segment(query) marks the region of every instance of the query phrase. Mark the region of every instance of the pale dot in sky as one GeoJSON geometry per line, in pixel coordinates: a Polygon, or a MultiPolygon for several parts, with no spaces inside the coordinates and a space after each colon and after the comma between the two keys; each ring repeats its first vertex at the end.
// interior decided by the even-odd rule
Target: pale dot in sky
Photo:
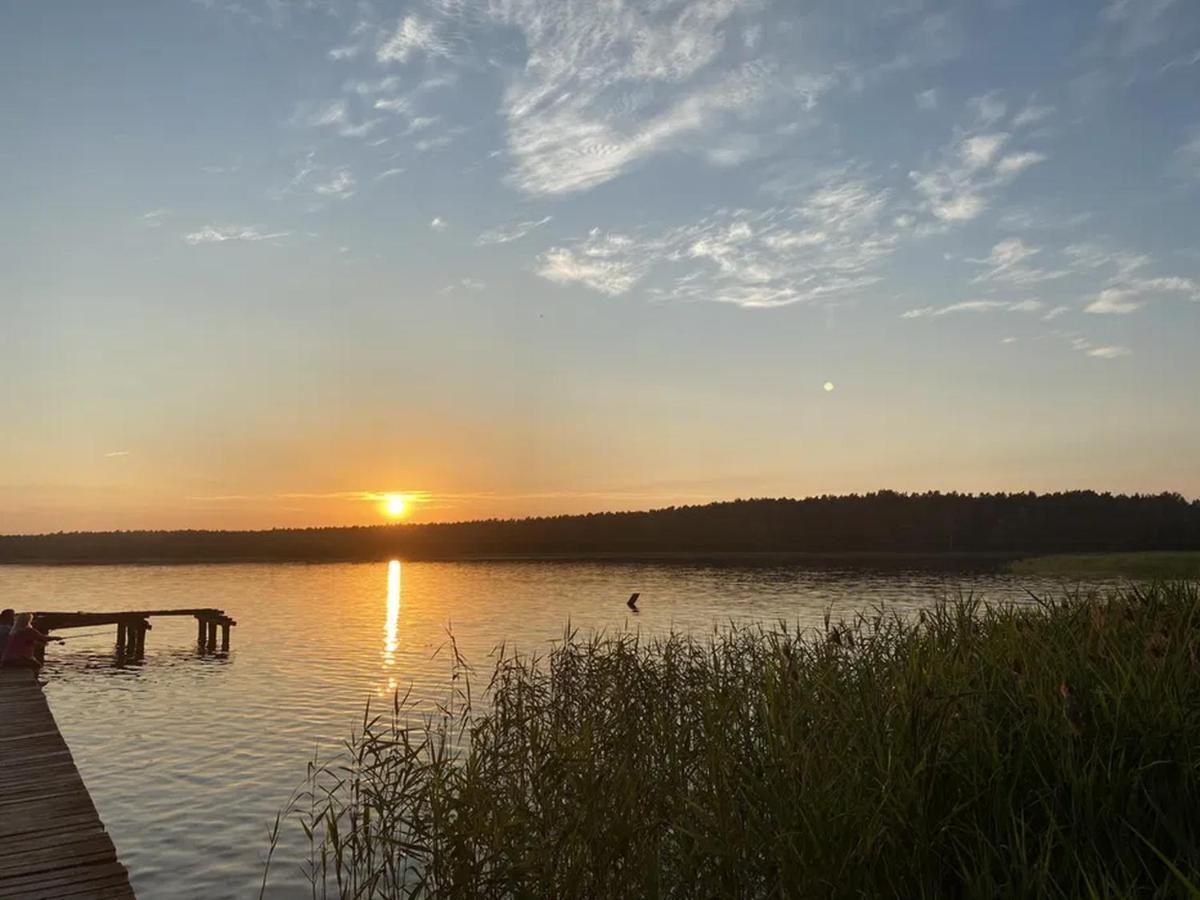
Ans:
{"type": "Polygon", "coordinates": [[[834,385],[831,381],[824,382],[823,388],[825,392],[832,392],[834,389],[834,385]]]}

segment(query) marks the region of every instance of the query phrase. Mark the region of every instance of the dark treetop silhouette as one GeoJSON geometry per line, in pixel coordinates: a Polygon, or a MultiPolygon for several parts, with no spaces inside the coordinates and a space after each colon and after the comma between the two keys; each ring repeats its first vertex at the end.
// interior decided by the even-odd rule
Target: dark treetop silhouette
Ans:
{"type": "Polygon", "coordinates": [[[654,510],[445,524],[418,524],[255,531],[146,531],[0,536],[0,563],[62,562],[314,561],[502,557],[705,555],[740,554],[1029,554],[1059,552],[1200,549],[1200,503],[1175,494],[1121,495],[1081,491],[1047,494],[966,494],[931,492],[916,495],[884,491],[869,494],[791,499],[753,499],[654,510]]]}

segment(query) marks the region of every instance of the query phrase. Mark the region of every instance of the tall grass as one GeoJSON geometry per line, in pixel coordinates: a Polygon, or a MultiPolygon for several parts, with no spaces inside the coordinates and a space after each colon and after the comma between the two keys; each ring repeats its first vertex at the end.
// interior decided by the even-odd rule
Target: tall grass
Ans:
{"type": "Polygon", "coordinates": [[[912,620],[880,613],[813,633],[785,626],[724,629],[706,637],[568,636],[543,659],[502,654],[480,702],[460,665],[456,707],[422,720],[399,698],[385,716],[368,717],[340,760],[311,768],[305,788],[286,813],[312,841],[308,869],[314,897],[1105,897],[1197,897],[1200,849],[1200,597],[1194,585],[1176,584],[997,609],[968,598],[939,604],[912,620]]]}

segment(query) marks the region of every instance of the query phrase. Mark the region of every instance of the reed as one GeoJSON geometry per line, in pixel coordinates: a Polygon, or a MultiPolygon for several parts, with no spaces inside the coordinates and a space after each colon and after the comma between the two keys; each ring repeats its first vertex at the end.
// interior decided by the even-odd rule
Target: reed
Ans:
{"type": "Polygon", "coordinates": [[[435,716],[420,717],[402,696],[383,715],[369,714],[341,757],[310,768],[308,780],[280,821],[300,826],[311,841],[307,869],[314,897],[1030,897],[1200,897],[1200,595],[1194,585],[1178,583],[996,607],[969,597],[938,603],[916,616],[881,613],[811,631],[785,625],[724,628],[706,636],[567,635],[542,659],[500,652],[486,689],[476,696],[466,664],[458,660],[454,702],[435,716]]]}

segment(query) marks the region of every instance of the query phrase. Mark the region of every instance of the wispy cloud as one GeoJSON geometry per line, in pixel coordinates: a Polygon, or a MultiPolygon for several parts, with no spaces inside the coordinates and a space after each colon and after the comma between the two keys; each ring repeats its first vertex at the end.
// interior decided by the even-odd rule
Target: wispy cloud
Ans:
{"type": "Polygon", "coordinates": [[[1175,0],[1110,0],[1101,11],[1101,21],[1115,30],[1117,50],[1124,55],[1131,55],[1163,42],[1169,35],[1166,13],[1175,5],[1175,0]]]}
{"type": "Polygon", "coordinates": [[[1094,346],[1085,350],[1088,356],[1107,359],[1113,359],[1131,355],[1132,351],[1128,347],[1117,345],[1107,345],[1103,346],[1094,346]]]}
{"type": "Polygon", "coordinates": [[[1178,148],[1173,155],[1173,163],[1177,172],[1184,177],[1200,181],[1200,129],[1196,129],[1193,138],[1178,148]]]}
{"type": "Polygon", "coordinates": [[[536,267],[537,275],[559,284],[578,283],[598,292],[612,296],[624,294],[640,280],[648,265],[646,258],[638,259],[630,252],[635,245],[633,239],[624,235],[605,235],[595,231],[588,238],[573,248],[555,247],[540,256],[536,267]]]}
{"type": "Polygon", "coordinates": [[[986,258],[969,260],[988,267],[971,281],[976,284],[990,282],[1018,285],[1030,285],[1064,277],[1070,273],[1064,269],[1049,270],[1023,264],[1029,259],[1041,253],[1041,249],[1027,245],[1020,238],[1009,238],[996,243],[986,258]]]}
{"type": "Polygon", "coordinates": [[[938,317],[959,313],[986,313],[1000,311],[1031,313],[1041,310],[1044,304],[1035,299],[1029,299],[1018,301],[1002,301],[987,299],[974,299],[941,306],[929,306],[907,310],[901,314],[901,318],[910,319],[938,317]]]}
{"type": "Polygon", "coordinates": [[[504,244],[519,240],[538,228],[542,227],[552,221],[552,217],[547,215],[539,219],[510,222],[488,230],[480,234],[476,240],[477,245],[482,245],[504,244]]]}
{"type": "Polygon", "coordinates": [[[1018,113],[1013,118],[1012,123],[1015,128],[1025,128],[1042,122],[1051,118],[1056,112],[1055,107],[1048,105],[1041,105],[1031,101],[1018,113]]]}
{"type": "Polygon", "coordinates": [[[433,218],[429,223],[429,227],[436,232],[440,232],[444,231],[449,227],[447,222],[442,217],[438,216],[433,218]]]}
{"type": "Polygon", "coordinates": [[[313,186],[313,190],[319,195],[329,197],[335,197],[339,199],[345,199],[354,195],[356,191],[356,179],[350,170],[345,168],[339,168],[332,173],[328,179],[317,183],[313,186]]]}
{"type": "Polygon", "coordinates": [[[380,45],[376,53],[377,60],[382,63],[406,63],[419,55],[436,56],[449,56],[449,46],[439,32],[438,24],[431,19],[413,14],[402,18],[394,30],[380,45]]]}
{"type": "Polygon", "coordinates": [[[1037,152],[1022,152],[1007,155],[1001,158],[996,166],[996,171],[999,176],[1004,177],[1014,176],[1035,165],[1044,161],[1048,158],[1045,154],[1037,152]]]}
{"type": "Polygon", "coordinates": [[[1127,314],[1137,311],[1152,299],[1166,295],[1181,296],[1194,302],[1200,302],[1200,285],[1192,279],[1172,276],[1165,277],[1129,279],[1123,282],[1117,287],[1112,287],[1101,290],[1085,308],[1085,312],[1102,315],[1127,314]]]}
{"type": "Polygon", "coordinates": [[[129,450],[117,450],[113,451],[107,452],[104,455],[105,458],[117,458],[129,456],[132,452],[129,450]]]}
{"type": "Polygon", "coordinates": [[[758,51],[728,40],[730,24],[746,4],[731,0],[685,4],[619,5],[580,3],[547,5],[543,0],[512,0],[491,7],[496,20],[523,33],[529,61],[505,91],[502,110],[507,127],[512,184],[531,194],[558,194],[584,190],[613,179],[636,163],[674,146],[688,136],[755,109],[773,85],[813,98],[829,86],[819,77],[790,81],[758,51]]]}
{"type": "Polygon", "coordinates": [[[646,294],[660,300],[725,302],[749,308],[767,308],[850,295],[880,281],[879,265],[896,250],[900,237],[888,220],[889,192],[852,175],[839,174],[828,177],[793,206],[718,212],[694,223],[651,235],[602,232],[598,229],[570,246],[553,248],[538,259],[537,273],[557,283],[579,283],[608,295],[622,294],[652,274],[657,278],[646,294]]]}
{"type": "Polygon", "coordinates": [[[448,285],[441,289],[440,293],[445,294],[449,294],[461,289],[474,292],[479,292],[485,290],[487,286],[485,281],[468,277],[464,277],[453,283],[448,285]]]}
{"type": "Polygon", "coordinates": [[[153,228],[158,228],[162,226],[170,213],[169,209],[160,208],[143,213],[140,219],[146,227],[153,228]]]}
{"type": "Polygon", "coordinates": [[[1099,345],[1090,339],[1077,333],[1057,331],[1050,333],[1054,336],[1063,339],[1072,350],[1093,358],[1102,359],[1115,359],[1132,355],[1132,350],[1124,345],[1107,344],[1099,345]]]}
{"type": "Polygon", "coordinates": [[[252,226],[236,225],[208,225],[196,231],[184,235],[183,240],[192,245],[229,242],[229,241],[252,242],[276,240],[289,236],[291,232],[285,231],[266,233],[252,226]]]}
{"type": "Polygon", "coordinates": [[[992,130],[1007,114],[1007,106],[995,94],[974,98],[968,105],[975,119],[973,127],[941,151],[940,161],[930,168],[910,171],[909,175],[914,187],[923,200],[922,209],[944,223],[958,223],[975,219],[987,209],[991,194],[1032,166],[1048,159],[1044,153],[1020,150],[1006,154],[1002,152],[1014,141],[1014,132],[992,130]]]}

